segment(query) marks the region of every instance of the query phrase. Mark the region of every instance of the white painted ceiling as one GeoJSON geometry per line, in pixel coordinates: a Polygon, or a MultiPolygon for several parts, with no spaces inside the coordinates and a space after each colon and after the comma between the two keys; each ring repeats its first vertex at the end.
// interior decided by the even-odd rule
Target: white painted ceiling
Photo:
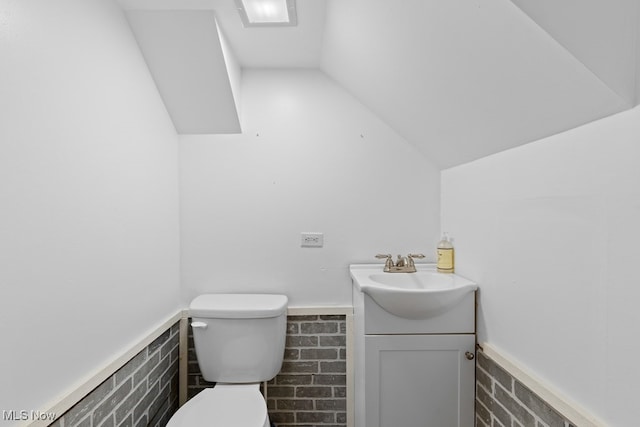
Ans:
{"type": "Polygon", "coordinates": [[[402,7],[387,0],[336,0],[330,2],[326,18],[323,69],[443,169],[566,130],[628,108],[630,104],[511,2],[504,0],[402,0],[402,7]],[[364,19],[351,19],[365,11],[364,19]]]}
{"type": "MultiPolygon", "coordinates": [[[[441,168],[447,168],[554,134],[629,108],[636,104],[640,89],[638,24],[640,11],[637,0],[404,0],[297,0],[298,27],[244,29],[232,0],[119,0],[126,9],[153,10],[189,9],[214,12],[221,30],[241,68],[320,68],[368,107],[441,168]]],[[[203,49],[216,49],[206,40],[200,40],[203,49]]],[[[211,83],[204,79],[198,83],[207,88],[211,83]]]]}
{"type": "Polygon", "coordinates": [[[210,11],[181,10],[177,11],[157,10],[132,10],[127,12],[127,17],[146,61],[177,131],[182,134],[237,133],[241,130],[232,82],[233,71],[228,68],[234,61],[225,54],[224,43],[217,29],[214,13],[210,11]]]}
{"type": "Polygon", "coordinates": [[[189,10],[214,11],[221,30],[228,42],[242,68],[318,68],[320,64],[324,32],[324,21],[326,5],[326,0],[297,0],[298,27],[274,27],[244,28],[235,6],[234,0],[118,0],[126,10],[189,10]]]}
{"type": "Polygon", "coordinates": [[[556,40],[614,91],[630,103],[635,103],[635,62],[639,46],[637,46],[638,16],[640,9],[638,0],[511,0],[556,40]]]}

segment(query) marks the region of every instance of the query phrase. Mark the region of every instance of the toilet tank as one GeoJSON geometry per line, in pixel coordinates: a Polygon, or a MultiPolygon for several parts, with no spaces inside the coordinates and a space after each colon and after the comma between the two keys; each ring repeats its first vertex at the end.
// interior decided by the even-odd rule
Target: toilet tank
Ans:
{"type": "Polygon", "coordinates": [[[201,371],[205,380],[213,382],[238,383],[246,383],[266,381],[276,376],[281,368],[284,354],[287,318],[287,297],[283,295],[263,294],[206,294],[196,297],[190,304],[190,310],[196,354],[201,371]]]}

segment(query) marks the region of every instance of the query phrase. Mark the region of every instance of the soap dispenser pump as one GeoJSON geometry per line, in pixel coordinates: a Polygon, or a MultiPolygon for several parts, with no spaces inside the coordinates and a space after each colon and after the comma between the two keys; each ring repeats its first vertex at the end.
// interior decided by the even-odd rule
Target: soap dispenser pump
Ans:
{"type": "Polygon", "coordinates": [[[453,245],[450,240],[446,231],[437,246],[437,271],[444,273],[454,273],[454,250],[453,245]]]}

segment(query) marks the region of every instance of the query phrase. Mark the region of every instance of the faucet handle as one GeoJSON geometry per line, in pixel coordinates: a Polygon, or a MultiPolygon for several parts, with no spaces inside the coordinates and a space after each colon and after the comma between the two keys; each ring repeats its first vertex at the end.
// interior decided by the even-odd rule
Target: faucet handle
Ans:
{"type": "Polygon", "coordinates": [[[420,259],[425,258],[425,255],[421,254],[408,254],[408,256],[407,257],[409,266],[415,268],[414,258],[416,259],[420,259]]]}
{"type": "Polygon", "coordinates": [[[375,257],[379,259],[386,259],[385,262],[384,270],[382,271],[386,272],[390,271],[393,266],[394,266],[391,254],[379,254],[375,256],[375,257]]]}

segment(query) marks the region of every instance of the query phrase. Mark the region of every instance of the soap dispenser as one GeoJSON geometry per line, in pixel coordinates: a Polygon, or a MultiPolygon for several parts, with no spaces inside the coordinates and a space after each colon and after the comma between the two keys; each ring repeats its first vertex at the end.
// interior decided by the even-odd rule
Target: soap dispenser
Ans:
{"type": "Polygon", "coordinates": [[[454,273],[454,250],[453,245],[450,240],[446,231],[437,246],[437,271],[444,273],[454,273]]]}

